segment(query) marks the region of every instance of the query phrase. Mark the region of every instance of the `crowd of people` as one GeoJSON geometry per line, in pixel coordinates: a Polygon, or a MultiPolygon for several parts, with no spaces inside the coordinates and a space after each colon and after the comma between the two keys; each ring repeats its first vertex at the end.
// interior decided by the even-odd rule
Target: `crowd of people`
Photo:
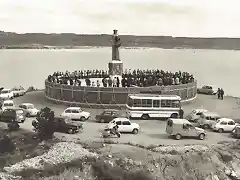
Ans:
{"type": "Polygon", "coordinates": [[[136,86],[139,87],[160,86],[164,86],[184,84],[194,82],[194,78],[192,74],[185,72],[177,71],[179,72],[174,72],[159,70],[132,70],[130,69],[125,71],[121,77],[110,78],[108,72],[103,70],[89,70],[69,72],[70,71],[62,72],[55,72],[51,75],[48,76],[48,82],[54,82],[60,84],[72,85],[77,86],[82,86],[84,80],[86,86],[94,86],[101,87],[99,86],[108,87],[132,87],[136,86]]]}

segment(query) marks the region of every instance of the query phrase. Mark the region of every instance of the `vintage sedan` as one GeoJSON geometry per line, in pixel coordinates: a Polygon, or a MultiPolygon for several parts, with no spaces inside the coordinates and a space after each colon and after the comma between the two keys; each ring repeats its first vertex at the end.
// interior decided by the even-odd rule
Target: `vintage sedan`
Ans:
{"type": "Polygon", "coordinates": [[[0,117],[0,121],[7,122],[11,122],[13,120],[18,122],[19,123],[23,123],[25,121],[26,117],[24,111],[21,109],[5,109],[5,110],[1,112],[0,117]]]}
{"type": "Polygon", "coordinates": [[[95,118],[97,122],[104,123],[108,123],[114,119],[118,117],[123,117],[125,116],[118,111],[120,110],[110,109],[106,109],[100,114],[95,116],[97,117],[95,118]]]}
{"type": "Polygon", "coordinates": [[[36,114],[40,111],[39,110],[35,108],[33,104],[29,103],[23,103],[19,105],[19,108],[21,108],[25,110],[26,112],[26,116],[29,117],[34,117],[38,115],[36,114]]]}
{"type": "Polygon", "coordinates": [[[116,118],[114,119],[110,122],[108,124],[105,128],[106,129],[110,129],[116,124],[117,124],[119,128],[118,129],[119,132],[124,133],[129,133],[138,134],[139,130],[140,130],[140,126],[136,123],[132,123],[128,118],[122,117],[120,118],[116,118]]]}
{"type": "Polygon", "coordinates": [[[55,117],[54,120],[55,125],[56,129],[57,132],[61,132],[65,133],[72,134],[76,133],[83,129],[83,124],[75,121],[72,121],[70,118],[66,117],[55,117]]]}
{"type": "Polygon", "coordinates": [[[206,85],[202,86],[202,87],[197,89],[197,93],[201,94],[216,95],[217,94],[218,88],[214,86],[210,85],[206,85]]]}

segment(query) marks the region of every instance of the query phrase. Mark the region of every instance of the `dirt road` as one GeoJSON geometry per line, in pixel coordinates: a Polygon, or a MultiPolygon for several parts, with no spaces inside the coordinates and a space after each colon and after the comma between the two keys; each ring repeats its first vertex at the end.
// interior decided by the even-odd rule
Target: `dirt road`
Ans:
{"type": "MultiPolygon", "coordinates": [[[[149,145],[172,144],[198,144],[202,143],[210,145],[218,143],[220,141],[226,141],[233,140],[229,135],[229,133],[220,134],[209,130],[206,139],[202,141],[195,139],[184,139],[179,141],[175,140],[169,138],[165,133],[166,121],[154,120],[147,121],[141,120],[132,120],[140,125],[141,129],[140,133],[138,135],[128,134],[123,134],[120,139],[116,138],[112,138],[113,141],[117,141],[120,143],[126,143],[130,142],[135,144],[139,144],[147,146],[149,145]]],[[[203,107],[211,111],[218,112],[220,115],[234,118],[235,119],[239,119],[240,113],[237,102],[237,98],[227,97],[223,100],[218,100],[215,96],[199,95],[198,96],[194,103],[188,104],[183,107],[186,114],[196,107],[203,107]]],[[[72,135],[57,133],[58,136],[62,136],[70,140],[78,139],[87,140],[104,141],[100,136],[101,132],[106,124],[102,124],[94,122],[94,117],[103,111],[100,109],[83,109],[86,111],[90,112],[93,118],[90,120],[84,123],[84,132],[72,135]]],[[[44,94],[43,90],[38,92],[32,92],[25,95],[25,96],[14,99],[15,102],[18,106],[20,103],[27,102],[32,103],[38,108],[42,108],[47,106],[54,110],[57,116],[61,114],[66,107],[67,106],[53,104],[50,102],[45,101],[44,94]]],[[[20,127],[28,130],[32,129],[31,123],[34,118],[28,118],[20,127]]]]}

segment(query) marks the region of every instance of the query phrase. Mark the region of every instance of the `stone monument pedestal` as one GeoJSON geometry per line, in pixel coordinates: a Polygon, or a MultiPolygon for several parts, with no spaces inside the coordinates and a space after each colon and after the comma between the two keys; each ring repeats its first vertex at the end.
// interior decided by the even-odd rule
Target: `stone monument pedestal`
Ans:
{"type": "Polygon", "coordinates": [[[123,62],[119,60],[111,60],[113,61],[109,62],[108,66],[109,70],[109,74],[111,78],[113,78],[118,77],[120,81],[121,82],[123,71],[123,62]]]}

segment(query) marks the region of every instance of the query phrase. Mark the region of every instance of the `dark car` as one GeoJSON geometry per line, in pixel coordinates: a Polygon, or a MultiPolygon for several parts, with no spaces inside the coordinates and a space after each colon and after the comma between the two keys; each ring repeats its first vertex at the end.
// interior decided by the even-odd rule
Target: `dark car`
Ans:
{"type": "Polygon", "coordinates": [[[0,121],[7,122],[11,122],[13,120],[19,123],[23,123],[24,122],[26,118],[25,113],[22,109],[5,109],[5,110],[1,112],[0,117],[0,121]]]}
{"type": "Polygon", "coordinates": [[[55,117],[55,127],[57,132],[62,132],[71,134],[76,133],[83,129],[83,124],[78,122],[73,121],[67,117],[55,117]]]}
{"type": "Polygon", "coordinates": [[[125,114],[120,112],[120,111],[113,109],[105,109],[100,115],[96,115],[96,121],[102,123],[107,123],[111,121],[115,118],[120,117],[125,117],[125,114]]]}
{"type": "Polygon", "coordinates": [[[232,137],[240,139],[240,125],[239,125],[235,126],[235,127],[232,131],[231,136],[232,134],[232,137]]]}

